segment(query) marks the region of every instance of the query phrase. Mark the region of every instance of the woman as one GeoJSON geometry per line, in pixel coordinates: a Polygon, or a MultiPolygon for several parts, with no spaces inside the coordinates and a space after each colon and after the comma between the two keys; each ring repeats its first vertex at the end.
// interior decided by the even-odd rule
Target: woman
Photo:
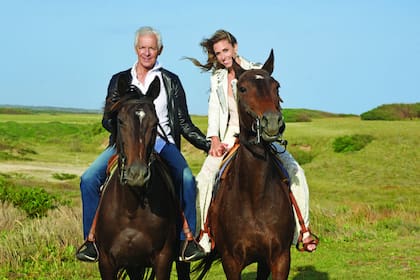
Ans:
{"type": "MultiPolygon", "coordinates": [[[[260,64],[253,63],[238,55],[238,44],[236,39],[231,33],[224,30],[218,30],[209,38],[203,40],[200,44],[207,55],[207,60],[206,64],[201,64],[197,59],[189,58],[195,65],[206,71],[211,71],[211,91],[209,101],[207,138],[211,139],[211,145],[208,156],[204,162],[202,167],[196,178],[200,201],[200,209],[201,227],[203,230],[212,193],[214,181],[224,154],[232,147],[235,141],[235,134],[239,134],[239,122],[236,99],[236,84],[235,73],[232,67],[234,59],[243,69],[261,68],[260,64]]],[[[303,170],[292,156],[286,151],[277,155],[283,163],[289,174],[291,181],[291,189],[297,201],[298,205],[303,217],[306,228],[309,226],[309,193],[305,175],[303,170]]],[[[304,249],[309,252],[315,251],[319,240],[308,230],[300,237],[302,241],[304,249]]],[[[200,244],[208,253],[210,250],[208,234],[204,233],[200,241],[200,244]]],[[[295,235],[294,244],[298,241],[298,234],[301,228],[295,214],[297,227],[295,235]]]]}

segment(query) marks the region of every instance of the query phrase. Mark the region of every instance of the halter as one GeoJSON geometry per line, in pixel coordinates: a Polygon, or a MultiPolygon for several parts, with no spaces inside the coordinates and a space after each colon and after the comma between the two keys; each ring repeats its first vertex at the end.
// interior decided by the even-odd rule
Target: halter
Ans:
{"type": "MultiPolygon", "coordinates": [[[[266,126],[262,120],[263,116],[259,116],[252,111],[248,109],[246,109],[246,111],[254,120],[251,126],[251,132],[255,133],[255,139],[250,141],[247,141],[248,143],[253,145],[257,145],[262,143],[261,138],[262,138],[262,134],[266,126]]],[[[282,133],[278,132],[275,136],[276,138],[272,141],[266,141],[269,142],[283,142],[282,137],[282,133]]],[[[285,121],[283,115],[281,121],[285,121]]]]}
{"type": "MultiPolygon", "coordinates": [[[[119,145],[119,157],[121,165],[120,172],[120,179],[122,182],[125,177],[125,175],[126,169],[125,169],[127,157],[124,151],[124,141],[120,138],[120,134],[121,135],[119,122],[117,120],[117,137],[119,145]]],[[[139,97],[141,98],[129,99],[128,99],[122,103],[119,108],[120,110],[123,105],[132,105],[153,104],[153,100],[149,98],[142,96],[139,97]]],[[[139,118],[141,120],[145,116],[145,112],[142,110],[136,110],[135,113],[139,118]]],[[[155,157],[151,156],[148,161],[148,169],[153,161],[154,161],[155,157]]]]}

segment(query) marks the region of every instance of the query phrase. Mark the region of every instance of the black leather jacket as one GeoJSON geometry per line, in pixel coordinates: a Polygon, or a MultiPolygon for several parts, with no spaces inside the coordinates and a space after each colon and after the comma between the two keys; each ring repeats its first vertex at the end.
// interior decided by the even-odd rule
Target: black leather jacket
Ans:
{"type": "MultiPolygon", "coordinates": [[[[167,93],[167,97],[169,124],[171,129],[171,133],[176,145],[180,150],[181,142],[181,135],[196,147],[207,152],[210,150],[210,143],[200,129],[193,124],[189,115],[185,97],[185,93],[180,80],[177,75],[163,68],[160,69],[162,74],[163,82],[167,93]]],[[[110,138],[110,143],[114,142],[113,128],[116,123],[116,115],[110,114],[110,109],[115,102],[117,101],[127,92],[132,81],[131,68],[113,75],[109,83],[102,122],[103,127],[111,133],[110,138]]]]}

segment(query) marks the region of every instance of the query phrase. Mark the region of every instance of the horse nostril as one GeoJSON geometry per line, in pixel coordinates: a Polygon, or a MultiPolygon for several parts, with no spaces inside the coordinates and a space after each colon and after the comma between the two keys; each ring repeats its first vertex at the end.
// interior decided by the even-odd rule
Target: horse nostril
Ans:
{"type": "Polygon", "coordinates": [[[279,121],[278,119],[279,126],[282,126],[283,125],[283,121],[284,121],[283,117],[280,113],[279,117],[279,121]]]}

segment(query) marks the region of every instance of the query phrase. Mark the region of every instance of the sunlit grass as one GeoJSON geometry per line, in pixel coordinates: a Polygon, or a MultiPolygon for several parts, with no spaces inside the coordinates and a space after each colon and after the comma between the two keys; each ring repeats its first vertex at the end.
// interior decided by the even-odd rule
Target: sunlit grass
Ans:
{"type": "MultiPolygon", "coordinates": [[[[315,119],[305,123],[288,123],[284,136],[289,142],[289,150],[299,159],[298,153],[310,153],[310,159],[303,165],[311,191],[311,228],[322,239],[318,249],[314,254],[298,253],[293,247],[290,279],[420,279],[419,265],[420,261],[419,240],[419,192],[420,172],[418,168],[420,155],[420,121],[362,121],[356,117],[315,119]],[[355,134],[371,135],[375,138],[360,151],[345,153],[334,153],[333,141],[338,137],[355,134]]],[[[64,206],[50,212],[46,218],[31,220],[26,218],[25,214],[8,204],[0,205],[0,279],[99,279],[97,265],[78,262],[74,257],[76,247],[82,243],[80,197],[78,177],[68,180],[56,180],[51,173],[45,180],[27,174],[11,173],[7,178],[19,185],[32,186],[42,186],[52,193],[59,193],[73,202],[70,206],[64,206]]],[[[85,169],[107,144],[107,133],[71,141],[57,132],[48,135],[48,141],[24,141],[23,147],[34,149],[36,153],[27,155],[40,166],[72,164],[80,170],[85,169]]],[[[197,174],[206,155],[184,140],[182,150],[193,170],[197,174]]],[[[55,120],[59,122],[84,125],[90,122],[100,122],[101,115],[76,116],[72,114],[55,120]]],[[[31,125],[47,122],[48,115],[32,116],[22,115],[22,121],[31,125]]],[[[207,279],[225,279],[220,263],[212,268],[207,279]]],[[[243,279],[256,279],[256,265],[251,265],[243,272],[243,279]]],[[[207,118],[194,116],[193,121],[204,131],[207,126],[207,118]]],[[[72,178],[75,173],[64,170],[60,172],[72,178]]],[[[25,140],[25,135],[20,135],[15,143],[25,140]]],[[[5,162],[20,164],[19,159],[5,162]]],[[[13,121],[19,121],[14,114],[13,121]]],[[[0,124],[6,120],[2,117],[0,124]]]]}

